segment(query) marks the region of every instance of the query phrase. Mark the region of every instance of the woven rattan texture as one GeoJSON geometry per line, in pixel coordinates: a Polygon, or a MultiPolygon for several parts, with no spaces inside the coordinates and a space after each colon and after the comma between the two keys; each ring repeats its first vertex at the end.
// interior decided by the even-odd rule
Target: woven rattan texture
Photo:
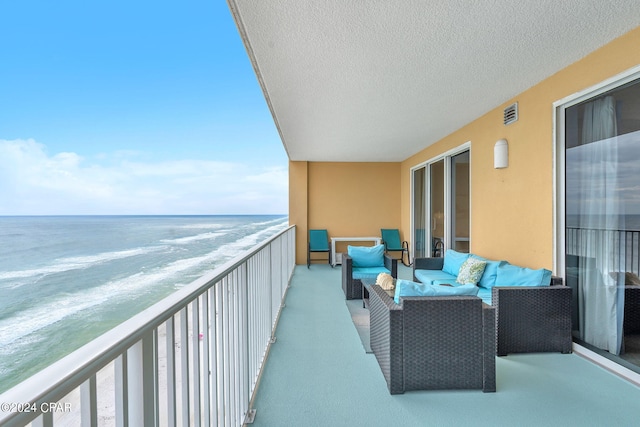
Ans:
{"type": "Polygon", "coordinates": [[[401,305],[396,305],[392,300],[378,285],[371,287],[370,302],[371,346],[392,395],[412,390],[445,389],[481,389],[485,391],[495,391],[495,308],[485,305],[478,297],[420,297],[404,298],[401,305]]]}
{"type": "Polygon", "coordinates": [[[502,356],[511,353],[536,352],[555,352],[570,353],[572,349],[571,320],[571,288],[564,286],[552,286],[548,287],[496,287],[492,289],[492,303],[497,309],[497,344],[497,354],[502,356]]]}

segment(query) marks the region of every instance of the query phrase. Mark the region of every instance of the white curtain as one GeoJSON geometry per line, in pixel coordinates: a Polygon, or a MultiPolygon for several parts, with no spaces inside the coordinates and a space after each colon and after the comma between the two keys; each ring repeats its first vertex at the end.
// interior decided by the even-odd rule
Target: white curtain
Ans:
{"type": "Polygon", "coordinates": [[[611,95],[585,104],[582,132],[582,144],[574,148],[577,153],[580,177],[580,228],[583,234],[582,245],[583,254],[594,261],[589,268],[581,268],[579,279],[580,328],[583,334],[584,341],[614,354],[620,354],[622,342],[622,326],[624,303],[624,274],[620,264],[624,257],[624,247],[620,246],[619,234],[616,230],[624,230],[624,213],[617,194],[619,189],[618,174],[618,150],[616,138],[617,133],[615,100],[611,95]]]}

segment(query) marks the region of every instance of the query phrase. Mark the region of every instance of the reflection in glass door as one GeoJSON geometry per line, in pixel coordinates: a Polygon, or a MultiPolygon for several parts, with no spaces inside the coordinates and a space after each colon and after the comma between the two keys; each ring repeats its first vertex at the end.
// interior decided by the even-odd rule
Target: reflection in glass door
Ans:
{"type": "Polygon", "coordinates": [[[444,255],[445,237],[445,177],[444,168],[445,162],[444,159],[429,165],[430,208],[429,213],[431,227],[432,257],[440,257],[444,255]]]}
{"type": "Polygon", "coordinates": [[[469,165],[469,151],[464,152],[451,157],[451,206],[452,210],[451,219],[451,247],[455,250],[461,252],[468,253],[470,248],[469,232],[470,224],[470,215],[469,208],[470,204],[469,165]]]}

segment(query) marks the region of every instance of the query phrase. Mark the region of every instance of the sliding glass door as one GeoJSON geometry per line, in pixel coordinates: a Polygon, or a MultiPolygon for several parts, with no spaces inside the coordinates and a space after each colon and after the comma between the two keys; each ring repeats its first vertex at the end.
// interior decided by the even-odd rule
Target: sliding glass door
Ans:
{"type": "Polygon", "coordinates": [[[470,244],[470,237],[469,228],[470,220],[469,197],[470,193],[469,172],[469,150],[466,146],[414,168],[412,173],[413,187],[413,206],[412,215],[415,251],[415,257],[440,257],[444,255],[444,251],[449,248],[462,252],[469,252],[470,244]]]}
{"type": "Polygon", "coordinates": [[[588,95],[560,107],[562,127],[560,141],[564,142],[564,249],[564,264],[566,283],[574,289],[574,334],[580,342],[640,365],[640,284],[640,170],[640,79],[622,83],[617,87],[588,95]]]}

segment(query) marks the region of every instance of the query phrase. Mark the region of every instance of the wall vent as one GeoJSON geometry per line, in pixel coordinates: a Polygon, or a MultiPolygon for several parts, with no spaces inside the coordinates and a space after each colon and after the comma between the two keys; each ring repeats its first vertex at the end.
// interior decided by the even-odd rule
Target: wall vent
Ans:
{"type": "Polygon", "coordinates": [[[518,119],[518,106],[517,102],[509,106],[504,109],[504,125],[507,125],[517,121],[518,119]]]}

